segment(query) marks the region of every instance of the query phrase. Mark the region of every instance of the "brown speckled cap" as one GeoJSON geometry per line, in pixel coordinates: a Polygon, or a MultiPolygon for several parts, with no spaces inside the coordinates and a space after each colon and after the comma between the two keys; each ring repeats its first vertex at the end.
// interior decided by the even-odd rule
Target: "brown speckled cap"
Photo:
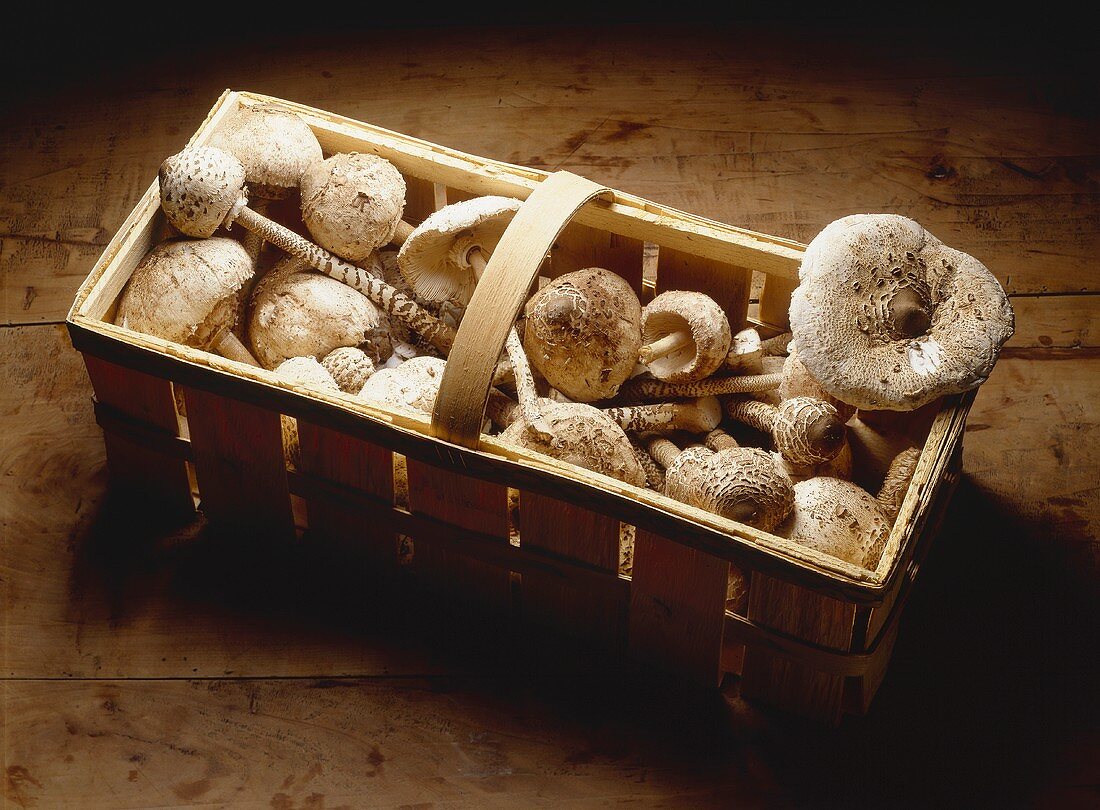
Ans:
{"type": "Polygon", "coordinates": [[[940,396],[972,389],[988,378],[1002,345],[1014,332],[1013,308],[995,277],[977,259],[944,245],[915,221],[895,214],[864,214],[845,217],[827,226],[809,245],[800,268],[800,284],[792,296],[790,319],[800,361],[831,395],[861,409],[912,410],[940,396]]]}
{"type": "Polygon", "coordinates": [[[210,237],[227,219],[232,219],[239,208],[247,204],[245,192],[245,169],[238,159],[223,150],[211,147],[189,147],[163,161],[159,171],[159,182],[162,208],[168,221],[182,233],[195,237],[210,237]]]}
{"type": "Polygon", "coordinates": [[[731,331],[727,317],[719,305],[710,297],[695,291],[669,290],[655,297],[642,311],[643,362],[647,362],[647,369],[658,379],[668,382],[690,382],[710,376],[725,363],[731,342],[731,331]],[[678,333],[690,336],[690,341],[670,353],[647,360],[645,347],[678,333]]]}

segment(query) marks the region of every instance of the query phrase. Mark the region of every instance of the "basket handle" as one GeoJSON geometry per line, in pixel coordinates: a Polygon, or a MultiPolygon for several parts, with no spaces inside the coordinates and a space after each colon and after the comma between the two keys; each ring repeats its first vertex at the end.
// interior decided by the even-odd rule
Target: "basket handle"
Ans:
{"type": "Polygon", "coordinates": [[[432,432],[437,438],[472,449],[478,448],[482,422],[494,371],[508,335],[544,260],[557,237],[581,207],[596,197],[612,198],[610,190],[575,174],[558,170],[538,184],[512,220],[492,254],[470,300],[448,358],[432,414],[432,432]]]}

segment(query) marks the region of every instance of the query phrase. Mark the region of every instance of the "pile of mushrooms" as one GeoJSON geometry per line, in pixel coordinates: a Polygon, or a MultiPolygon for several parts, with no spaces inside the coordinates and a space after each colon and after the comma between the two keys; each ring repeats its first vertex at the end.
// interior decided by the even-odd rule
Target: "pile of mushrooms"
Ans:
{"type": "MultiPolygon", "coordinates": [[[[978,260],[945,246],[912,220],[892,215],[856,215],[826,226],[806,251],[790,310],[791,332],[763,339],[757,329],[731,321],[716,301],[696,290],[666,290],[644,305],[626,280],[604,267],[580,267],[543,282],[509,333],[482,428],[506,443],[602,473],[866,568],[876,566],[920,455],[914,447],[898,454],[875,497],[850,479],[869,480],[854,464],[847,424],[869,410],[911,410],[982,383],[1013,329],[1012,310],[998,282],[978,260]]],[[[260,105],[243,108],[215,133],[208,146],[190,147],[164,161],[160,173],[161,203],[168,222],[181,234],[154,247],[135,269],[118,305],[116,320],[122,326],[272,371],[284,384],[362,399],[382,408],[423,417],[431,414],[459,321],[498,243],[522,202],[490,195],[445,206],[416,224],[405,217],[405,179],[395,165],[375,154],[325,154],[306,123],[288,110],[260,105]],[[267,201],[283,199],[301,211],[285,223],[266,217],[267,201]]],[[[731,604],[746,593],[744,577],[735,568],[730,581],[731,604]]],[[[283,421],[289,460],[296,444],[293,420],[283,421]]]]}

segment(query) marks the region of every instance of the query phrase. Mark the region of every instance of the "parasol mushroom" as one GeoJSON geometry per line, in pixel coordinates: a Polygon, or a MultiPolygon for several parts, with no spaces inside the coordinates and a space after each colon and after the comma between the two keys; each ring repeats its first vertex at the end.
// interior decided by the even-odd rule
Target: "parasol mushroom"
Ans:
{"type": "Polygon", "coordinates": [[[689,382],[702,379],[711,375],[723,365],[730,350],[731,334],[729,322],[721,307],[710,297],[700,292],[680,290],[670,290],[657,295],[642,311],[642,338],[644,342],[639,351],[639,360],[657,379],[672,383],[689,382]]]}
{"type": "Polygon", "coordinates": [[[777,407],[756,400],[731,398],[725,402],[725,410],[729,417],[772,435],[776,448],[785,459],[796,466],[807,466],[821,464],[835,457],[841,450],[846,432],[835,408],[825,402],[807,397],[799,397],[784,401],[777,407]]]}

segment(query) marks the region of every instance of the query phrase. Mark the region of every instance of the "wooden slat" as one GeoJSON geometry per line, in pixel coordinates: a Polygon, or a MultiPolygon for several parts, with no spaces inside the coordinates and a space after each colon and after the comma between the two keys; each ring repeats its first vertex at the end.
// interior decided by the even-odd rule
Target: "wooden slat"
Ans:
{"type": "Polygon", "coordinates": [[[432,181],[412,176],[405,176],[406,192],[403,219],[411,224],[416,225],[423,221],[428,215],[435,211],[435,185],[432,181]]]}
{"type": "Polygon", "coordinates": [[[194,464],[201,498],[201,508],[213,525],[236,532],[264,543],[291,542],[295,532],[286,474],[280,417],[278,413],[194,388],[184,387],[194,464]]]}
{"type": "MultiPolygon", "coordinates": [[[[393,502],[393,457],[389,450],[333,430],[298,419],[300,454],[299,468],[304,472],[324,479],[393,502]]],[[[397,562],[397,537],[373,524],[362,510],[333,499],[318,496],[308,501],[308,519],[311,532],[317,539],[332,543],[346,551],[363,552],[369,560],[384,569],[394,567],[397,562]]]]}
{"type": "Polygon", "coordinates": [[[642,240],[621,236],[575,223],[570,223],[555,241],[548,264],[543,271],[551,279],[566,273],[591,267],[601,267],[616,273],[628,282],[638,295],[642,296],[642,264],[643,244],[642,240]]]}
{"type": "Polygon", "coordinates": [[[689,682],[711,689],[721,680],[720,663],[729,563],[646,531],[638,530],[635,542],[630,604],[628,644],[631,658],[661,670],[672,672],[689,682]]]}
{"type": "MultiPolygon", "coordinates": [[[[497,537],[504,546],[508,543],[507,487],[497,484],[487,483],[410,459],[407,459],[410,511],[437,518],[458,527],[497,537]]],[[[494,612],[509,611],[511,606],[511,583],[508,571],[467,557],[454,551],[435,548],[428,542],[418,542],[414,536],[415,551],[412,563],[418,577],[432,594],[444,602],[455,600],[494,612]]]]}
{"type": "MultiPolygon", "coordinates": [[[[763,625],[831,649],[847,650],[851,645],[855,607],[755,572],[751,581],[747,617],[763,625]]],[[[810,670],[768,650],[750,644],[746,652],[742,675],[741,694],[793,713],[835,724],[840,721],[845,678],[810,670]]]]}
{"type": "MultiPolygon", "coordinates": [[[[104,433],[108,461],[113,483],[138,502],[151,505],[167,517],[185,517],[195,512],[185,462],[165,456],[124,438],[104,433]]],[[[85,364],[98,400],[169,436],[179,436],[179,425],[170,382],[89,355],[85,355],[85,364]]]]}
{"type": "Polygon", "coordinates": [[[713,259],[705,258],[663,246],[659,250],[656,290],[658,294],[667,290],[694,290],[706,293],[718,303],[726,313],[733,331],[739,330],[747,312],[751,280],[751,270],[738,268],[713,259]]]}
{"type": "MultiPolygon", "coordinates": [[[[620,527],[619,521],[561,501],[524,491],[520,496],[519,517],[520,542],[524,549],[540,549],[611,572],[618,571],[620,527]]],[[[619,648],[625,643],[625,623],[627,606],[623,592],[563,585],[551,577],[528,574],[522,580],[522,607],[524,618],[610,650],[619,648]]]]}
{"type": "Polygon", "coordinates": [[[777,327],[781,330],[788,330],[790,326],[789,319],[789,309],[792,291],[799,285],[797,280],[774,275],[767,275],[765,280],[759,303],[759,320],[767,324],[777,327]]]}

